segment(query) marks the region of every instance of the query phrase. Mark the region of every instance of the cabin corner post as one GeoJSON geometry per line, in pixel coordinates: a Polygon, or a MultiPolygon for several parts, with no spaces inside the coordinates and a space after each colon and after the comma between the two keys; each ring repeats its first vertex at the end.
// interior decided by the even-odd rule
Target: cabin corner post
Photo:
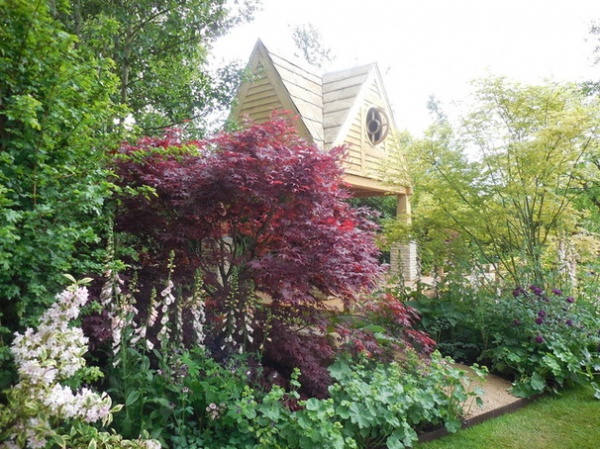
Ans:
{"type": "MultiPolygon", "coordinates": [[[[412,282],[418,279],[417,246],[415,241],[407,240],[403,242],[397,242],[393,244],[390,250],[390,274],[395,275],[401,275],[405,282],[412,282]]],[[[397,195],[396,219],[409,224],[411,221],[411,213],[410,196],[408,192],[404,194],[397,195]]]]}

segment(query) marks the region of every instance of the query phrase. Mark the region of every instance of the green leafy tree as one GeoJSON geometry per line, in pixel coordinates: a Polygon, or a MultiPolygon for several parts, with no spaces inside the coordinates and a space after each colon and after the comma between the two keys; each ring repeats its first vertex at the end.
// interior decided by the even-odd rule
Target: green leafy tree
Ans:
{"type": "Polygon", "coordinates": [[[93,268],[92,248],[97,244],[103,223],[102,212],[108,192],[103,160],[108,143],[106,125],[113,113],[110,95],[115,84],[105,61],[77,48],[77,39],[66,31],[55,16],[69,11],[64,3],[18,0],[0,0],[0,41],[2,45],[0,52],[0,318],[4,332],[17,330],[21,324],[30,323],[52,299],[52,293],[64,282],[61,273],[83,273],[93,268]]]}
{"type": "Polygon", "coordinates": [[[474,249],[470,245],[468,235],[458,231],[456,219],[459,215],[465,222],[476,220],[476,216],[468,216],[468,208],[464,207],[460,193],[468,187],[475,176],[463,147],[451,125],[434,100],[430,100],[429,107],[435,122],[426,130],[424,138],[416,139],[407,133],[398,134],[394,140],[394,150],[383,174],[388,183],[404,185],[408,183],[414,186],[414,192],[411,196],[411,218],[408,222],[395,219],[384,220],[385,237],[388,242],[413,240],[417,242],[422,272],[436,274],[448,268],[451,262],[453,270],[460,270],[471,264],[476,257],[474,249]]]}
{"type": "MultiPolygon", "coordinates": [[[[416,188],[423,188],[422,204],[417,203],[415,215],[427,205],[443,215],[443,226],[461,238],[472,256],[496,265],[516,283],[524,283],[528,278],[536,282],[544,281],[544,254],[552,240],[571,236],[581,220],[573,206],[578,178],[586,166],[586,158],[597,153],[598,102],[583,95],[578,86],[553,84],[537,86],[526,86],[510,83],[500,77],[480,81],[471,111],[462,121],[463,133],[456,137],[443,119],[433,127],[423,140],[411,144],[410,151],[419,154],[421,179],[415,179],[416,188]]],[[[428,229],[437,229],[432,212],[423,212],[430,220],[422,225],[428,229]]]]}
{"type": "Polygon", "coordinates": [[[481,85],[477,97],[480,105],[465,122],[469,143],[479,147],[481,174],[476,184],[472,203],[486,218],[486,226],[490,239],[489,244],[506,269],[514,276],[525,261],[533,271],[534,281],[543,281],[543,252],[553,237],[567,236],[574,232],[579,219],[573,207],[575,177],[583,167],[587,156],[595,152],[597,147],[599,109],[598,103],[585,97],[577,86],[552,84],[541,86],[523,86],[511,84],[502,79],[491,79],[481,85]]]}
{"type": "Polygon", "coordinates": [[[190,122],[198,128],[203,128],[202,118],[219,109],[230,106],[241,72],[235,64],[224,67],[212,73],[208,68],[208,59],[210,47],[215,40],[236,24],[251,18],[258,2],[249,0],[230,2],[223,0],[154,0],[126,1],[81,0],[73,3],[71,14],[65,18],[74,33],[80,37],[81,42],[103,57],[109,58],[115,63],[112,72],[119,78],[119,90],[113,97],[115,102],[127,106],[133,119],[143,129],[145,134],[161,134],[164,128],[190,122]]]}

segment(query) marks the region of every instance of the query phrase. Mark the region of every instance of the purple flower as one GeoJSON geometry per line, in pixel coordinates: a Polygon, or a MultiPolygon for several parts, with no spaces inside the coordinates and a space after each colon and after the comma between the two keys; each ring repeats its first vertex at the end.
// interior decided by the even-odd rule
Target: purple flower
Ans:
{"type": "Polygon", "coordinates": [[[574,303],[575,301],[573,297],[567,297],[566,300],[567,303],[574,303]]]}
{"type": "Polygon", "coordinates": [[[537,319],[536,317],[535,323],[539,325],[543,324],[544,322],[543,318],[542,317],[538,317],[537,319]]]}
{"type": "Polygon", "coordinates": [[[515,298],[522,294],[522,293],[526,293],[525,292],[522,287],[518,287],[514,289],[512,294],[515,298]]]}
{"type": "Polygon", "coordinates": [[[547,314],[544,310],[540,310],[538,313],[538,317],[543,318],[545,318],[547,314]]]}
{"type": "Polygon", "coordinates": [[[571,319],[567,319],[565,322],[567,326],[573,326],[573,321],[571,319]]]}
{"type": "Polygon", "coordinates": [[[562,295],[562,291],[559,289],[553,289],[552,291],[555,295],[559,296],[562,295]]]}
{"type": "Polygon", "coordinates": [[[545,341],[543,337],[543,336],[538,334],[535,339],[536,343],[540,344],[544,342],[545,341]]]}
{"type": "Polygon", "coordinates": [[[513,322],[513,325],[516,326],[520,326],[521,324],[521,320],[517,319],[516,318],[513,322]]]}
{"type": "Polygon", "coordinates": [[[528,288],[535,294],[535,295],[540,296],[543,294],[543,289],[537,286],[533,285],[528,288]]]}

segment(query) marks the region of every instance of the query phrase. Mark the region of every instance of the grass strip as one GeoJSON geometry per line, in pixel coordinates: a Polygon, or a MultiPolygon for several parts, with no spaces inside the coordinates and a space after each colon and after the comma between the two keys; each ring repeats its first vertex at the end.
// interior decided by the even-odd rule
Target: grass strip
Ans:
{"type": "Polygon", "coordinates": [[[542,397],[516,412],[499,417],[434,441],[418,444],[416,449],[536,449],[600,449],[600,401],[594,398],[592,388],[580,386],[563,390],[560,394],[542,397]]]}

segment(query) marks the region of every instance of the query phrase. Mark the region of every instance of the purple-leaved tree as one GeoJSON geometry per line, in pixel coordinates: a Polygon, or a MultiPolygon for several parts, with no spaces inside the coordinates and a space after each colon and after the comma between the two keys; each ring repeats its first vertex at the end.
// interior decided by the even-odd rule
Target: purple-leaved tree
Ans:
{"type": "MultiPolygon", "coordinates": [[[[333,297],[349,305],[360,291],[372,287],[382,272],[374,239],[375,226],[362,211],[353,209],[345,200],[350,196],[344,186],[341,164],[344,148],[335,148],[326,153],[299,137],[289,120],[277,118],[204,141],[183,142],[175,130],[160,138],[143,138],[135,144],[122,145],[114,170],[122,187],[151,187],[155,193],[148,195],[123,196],[116,218],[116,229],[136,237],[142,267],[140,281],[164,277],[169,253],[175,253],[173,280],[181,285],[192,285],[195,272],[200,272],[208,300],[213,337],[220,347],[227,342],[232,345],[258,346],[255,336],[264,333],[264,321],[268,311],[271,332],[288,332],[287,342],[306,325],[316,326],[326,299],[333,297]]],[[[283,358],[271,353],[270,359],[275,364],[283,358]]],[[[296,351],[309,345],[288,344],[296,351]]],[[[298,339],[318,338],[305,332],[298,339]]],[[[322,354],[328,357],[332,352],[323,347],[322,354]]]]}

